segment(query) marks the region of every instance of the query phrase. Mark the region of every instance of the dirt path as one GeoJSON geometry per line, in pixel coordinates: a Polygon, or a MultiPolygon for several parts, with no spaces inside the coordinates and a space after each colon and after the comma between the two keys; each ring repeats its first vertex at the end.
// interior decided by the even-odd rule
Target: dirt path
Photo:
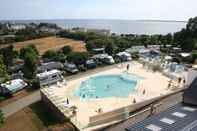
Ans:
{"type": "Polygon", "coordinates": [[[7,117],[5,122],[3,126],[0,129],[0,131],[38,131],[38,130],[34,123],[32,123],[32,121],[28,115],[26,114],[24,110],[22,110],[16,113],[11,116],[7,117]]]}

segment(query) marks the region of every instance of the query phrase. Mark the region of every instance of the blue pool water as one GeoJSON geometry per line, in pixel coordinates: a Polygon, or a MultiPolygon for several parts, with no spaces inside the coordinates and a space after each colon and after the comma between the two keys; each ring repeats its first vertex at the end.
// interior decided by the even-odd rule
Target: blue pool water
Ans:
{"type": "Polygon", "coordinates": [[[80,87],[74,92],[74,96],[79,96],[82,100],[86,100],[99,98],[116,97],[128,97],[128,96],[131,92],[135,91],[135,86],[136,88],[137,81],[142,79],[144,78],[135,75],[129,74],[129,75],[125,73],[124,74],[118,75],[104,75],[92,77],[85,81],[81,83],[80,87]]]}

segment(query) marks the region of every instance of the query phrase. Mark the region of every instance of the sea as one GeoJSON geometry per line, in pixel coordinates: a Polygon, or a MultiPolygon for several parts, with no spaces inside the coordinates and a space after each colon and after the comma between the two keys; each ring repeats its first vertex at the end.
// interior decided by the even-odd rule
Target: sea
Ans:
{"type": "Polygon", "coordinates": [[[86,19],[63,19],[59,20],[17,20],[13,22],[18,23],[33,23],[31,22],[38,23],[44,22],[49,23],[54,23],[61,27],[66,29],[70,29],[74,27],[80,27],[98,29],[107,29],[111,30],[111,33],[122,34],[144,34],[149,35],[158,34],[162,34],[164,35],[168,33],[172,33],[180,31],[181,29],[186,27],[187,22],[183,21],[179,21],[151,20],[104,20],[86,19]]]}

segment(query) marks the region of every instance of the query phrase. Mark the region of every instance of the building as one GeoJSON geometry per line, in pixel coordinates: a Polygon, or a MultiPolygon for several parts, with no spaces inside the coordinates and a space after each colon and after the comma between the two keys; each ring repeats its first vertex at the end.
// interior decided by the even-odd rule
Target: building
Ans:
{"type": "Polygon", "coordinates": [[[123,130],[127,131],[196,131],[197,129],[197,122],[196,124],[197,116],[197,108],[196,106],[192,106],[184,103],[179,103],[175,105],[164,111],[165,112],[159,113],[159,114],[146,119],[132,126],[128,127],[123,130]]]}
{"type": "Polygon", "coordinates": [[[59,81],[63,81],[64,77],[63,79],[62,72],[58,70],[52,70],[50,71],[41,73],[36,75],[38,82],[39,80],[40,86],[44,86],[54,84],[58,82],[59,81]]]}
{"type": "Polygon", "coordinates": [[[22,24],[14,24],[9,26],[11,27],[8,29],[15,30],[19,30],[26,29],[26,25],[22,24]]]}

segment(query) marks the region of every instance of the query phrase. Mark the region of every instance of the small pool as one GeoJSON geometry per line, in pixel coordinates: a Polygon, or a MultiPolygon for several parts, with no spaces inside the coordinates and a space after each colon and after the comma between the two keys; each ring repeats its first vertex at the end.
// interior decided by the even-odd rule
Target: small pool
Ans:
{"type": "Polygon", "coordinates": [[[78,96],[83,100],[95,99],[99,98],[116,97],[128,97],[128,95],[134,91],[137,84],[137,81],[143,79],[142,77],[137,76],[133,74],[129,74],[123,73],[124,74],[116,75],[104,75],[92,77],[85,81],[81,83],[80,87],[74,92],[74,96],[78,96]]]}

